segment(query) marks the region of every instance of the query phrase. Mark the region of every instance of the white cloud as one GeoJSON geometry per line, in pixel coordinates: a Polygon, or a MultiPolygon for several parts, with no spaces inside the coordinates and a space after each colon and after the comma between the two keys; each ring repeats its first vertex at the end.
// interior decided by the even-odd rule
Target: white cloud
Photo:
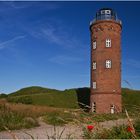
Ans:
{"type": "Polygon", "coordinates": [[[51,18],[51,19],[48,18],[46,22],[41,25],[37,26],[33,28],[29,28],[29,29],[23,25],[24,30],[30,35],[38,39],[43,39],[50,43],[55,44],[55,46],[59,46],[65,48],[63,49],[72,48],[80,48],[80,50],[85,49],[87,48],[87,44],[84,43],[80,37],[76,34],[75,33],[75,28],[68,26],[70,25],[65,25],[60,19],[56,19],[56,22],[55,20],[51,18]]]}
{"type": "Polygon", "coordinates": [[[55,43],[59,45],[62,45],[63,43],[64,37],[61,35],[57,35],[57,30],[51,27],[45,29],[41,29],[42,35],[49,41],[55,43]]]}
{"type": "Polygon", "coordinates": [[[83,43],[82,45],[82,40],[81,42],[79,38],[75,36],[74,32],[75,32],[74,30],[70,32],[69,32],[68,28],[64,28],[63,25],[58,25],[48,24],[45,28],[41,28],[41,32],[40,32],[44,38],[46,38],[49,42],[57,44],[57,45],[69,48],[81,47],[85,44],[83,43]],[[73,31],[73,35],[72,33],[73,31]]]}
{"type": "Polygon", "coordinates": [[[18,40],[25,38],[25,36],[23,35],[19,36],[17,36],[9,40],[3,41],[5,42],[0,42],[0,50],[4,49],[10,46],[11,46],[11,44],[18,40]]]}

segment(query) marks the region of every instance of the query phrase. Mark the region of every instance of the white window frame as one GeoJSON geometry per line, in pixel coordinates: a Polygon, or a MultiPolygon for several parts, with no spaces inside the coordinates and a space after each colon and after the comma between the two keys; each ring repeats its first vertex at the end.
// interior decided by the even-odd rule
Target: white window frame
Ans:
{"type": "Polygon", "coordinates": [[[96,90],[97,85],[95,81],[94,81],[92,86],[94,90],[95,88],[96,90]]]}
{"type": "Polygon", "coordinates": [[[107,67],[108,69],[112,67],[112,61],[110,60],[106,60],[105,65],[106,65],[106,69],[107,67]]]}
{"type": "Polygon", "coordinates": [[[111,47],[111,39],[106,39],[106,46],[107,48],[111,47]]]}
{"type": "Polygon", "coordinates": [[[105,10],[101,10],[101,14],[105,14],[105,10]]]}
{"type": "Polygon", "coordinates": [[[93,70],[96,70],[96,62],[94,61],[92,65],[93,70]]]}
{"type": "Polygon", "coordinates": [[[93,41],[93,49],[96,49],[97,45],[96,41],[93,41]]]}
{"type": "Polygon", "coordinates": [[[111,14],[111,11],[109,10],[105,10],[105,14],[111,14]]]}

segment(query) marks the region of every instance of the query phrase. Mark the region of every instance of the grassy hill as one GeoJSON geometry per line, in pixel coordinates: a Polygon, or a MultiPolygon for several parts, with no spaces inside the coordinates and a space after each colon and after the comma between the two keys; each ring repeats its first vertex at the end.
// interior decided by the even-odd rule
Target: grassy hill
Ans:
{"type": "MultiPolygon", "coordinates": [[[[91,115],[90,113],[84,112],[79,110],[80,107],[84,107],[78,102],[88,105],[89,105],[90,90],[89,88],[85,88],[69,89],[62,91],[58,90],[39,87],[28,87],[19,90],[15,92],[8,95],[7,99],[9,102],[20,103],[24,103],[22,104],[15,104],[7,103],[7,100],[6,102],[9,108],[13,111],[15,111],[15,115],[19,113],[26,115],[23,117],[27,117],[29,116],[34,118],[36,116],[42,116],[43,114],[44,121],[50,124],[62,124],[66,123],[66,121],[71,122],[77,120],[84,123],[95,121],[100,122],[98,121],[113,120],[126,117],[126,115],[124,111],[122,113],[116,114],[105,114],[99,115],[95,114],[91,115]],[[26,104],[32,104],[30,105],[24,105],[26,104]],[[78,110],[74,110],[77,109],[78,107],[78,110]],[[75,114],[76,112],[76,115],[72,115],[75,114]]],[[[122,90],[123,110],[126,108],[129,114],[132,118],[139,118],[140,114],[139,115],[140,109],[140,101],[139,103],[140,95],[140,91],[137,91],[129,89],[123,88],[122,90]]],[[[4,125],[8,123],[7,122],[5,115],[4,117],[6,121],[4,125]]],[[[7,114],[9,117],[9,111],[8,109],[7,114]]],[[[4,106],[4,110],[6,110],[5,105],[4,106]]],[[[10,124],[13,121],[9,121],[10,124]]],[[[21,124],[23,124],[22,121],[21,124]]],[[[14,116],[10,117],[11,118],[14,116]]],[[[19,119],[14,119],[17,120],[19,119]]]]}
{"type": "Polygon", "coordinates": [[[38,86],[33,86],[29,87],[23,88],[15,92],[8,94],[11,96],[15,96],[28,95],[35,94],[44,93],[48,93],[61,92],[61,91],[55,89],[51,89],[38,86]]]}
{"type": "MultiPolygon", "coordinates": [[[[68,89],[62,91],[54,89],[45,88],[36,86],[32,86],[34,87],[29,87],[21,89],[15,92],[8,95],[8,101],[14,102],[18,103],[19,102],[27,104],[40,105],[45,105],[54,107],[69,108],[79,108],[79,105],[81,106],[82,105],[77,103],[79,102],[82,103],[89,105],[90,89],[85,87],[86,88],[68,89]]],[[[140,95],[140,91],[136,90],[126,89],[128,88],[122,88],[122,92],[123,106],[129,110],[133,112],[134,110],[136,111],[135,107],[140,107],[140,101],[139,103],[140,95]]]]}
{"type": "Polygon", "coordinates": [[[122,88],[122,93],[125,94],[123,93],[130,94],[135,94],[140,93],[140,90],[135,90],[127,88],[122,88]]]}
{"type": "Polygon", "coordinates": [[[29,87],[21,89],[8,95],[8,96],[7,100],[11,102],[21,103],[37,105],[45,105],[54,107],[71,108],[77,108],[79,107],[77,101],[77,94],[75,89],[71,89],[62,91],[54,89],[45,88],[36,86],[32,86],[34,87],[29,87]]]}

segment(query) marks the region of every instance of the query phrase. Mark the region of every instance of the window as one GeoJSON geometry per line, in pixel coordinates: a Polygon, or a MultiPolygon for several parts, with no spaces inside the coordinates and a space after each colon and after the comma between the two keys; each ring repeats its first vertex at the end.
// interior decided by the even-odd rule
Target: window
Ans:
{"type": "Polygon", "coordinates": [[[109,10],[105,10],[105,14],[111,14],[111,11],[109,10]]]}
{"type": "Polygon", "coordinates": [[[102,9],[101,14],[105,14],[105,10],[103,10],[102,9]]]}
{"type": "Polygon", "coordinates": [[[94,41],[93,44],[93,49],[96,49],[96,41],[94,41]]]}
{"type": "Polygon", "coordinates": [[[93,70],[97,69],[96,68],[96,62],[93,62],[93,70]]]}
{"type": "Polygon", "coordinates": [[[92,104],[92,112],[96,112],[96,103],[94,101],[92,104]]]}
{"type": "Polygon", "coordinates": [[[106,47],[111,47],[111,39],[106,39],[106,47]]]}
{"type": "Polygon", "coordinates": [[[111,60],[106,60],[106,68],[111,68],[111,60]]]}
{"type": "Polygon", "coordinates": [[[93,89],[96,89],[96,82],[93,82],[93,89]]]}
{"type": "Polygon", "coordinates": [[[109,10],[103,10],[102,9],[101,14],[111,14],[111,11],[109,10]]]}

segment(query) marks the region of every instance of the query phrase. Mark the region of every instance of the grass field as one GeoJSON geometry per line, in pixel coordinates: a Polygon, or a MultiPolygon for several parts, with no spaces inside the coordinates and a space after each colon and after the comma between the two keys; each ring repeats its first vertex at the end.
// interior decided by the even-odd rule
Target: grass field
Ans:
{"type": "MultiPolygon", "coordinates": [[[[8,101],[12,102],[21,103],[19,102],[23,103],[27,101],[27,104],[51,106],[51,107],[70,108],[79,108],[79,106],[78,102],[81,103],[88,105],[89,105],[89,100],[90,92],[89,88],[88,88],[68,89],[63,91],[52,89],[45,88],[39,87],[27,87],[29,88],[24,88],[20,90],[15,92],[8,95],[8,101]]],[[[139,100],[140,98],[140,91],[136,90],[132,90],[125,88],[123,88],[122,91],[123,107],[127,109],[132,112],[134,112],[136,109],[138,105],[139,108],[140,104],[139,100]]]]}
{"type": "Polygon", "coordinates": [[[79,107],[77,101],[77,95],[76,90],[73,89],[61,91],[53,89],[47,89],[39,87],[35,87],[35,90],[34,87],[29,87],[31,88],[25,88],[14,93],[9,94],[9,95],[7,99],[8,101],[12,102],[29,104],[38,105],[45,105],[52,107],[69,108],[77,108],[79,107]]]}
{"type": "Polygon", "coordinates": [[[136,117],[135,116],[137,115],[135,114],[140,115],[140,91],[138,92],[139,91],[132,93],[132,90],[131,93],[123,93],[122,95],[123,99],[122,97],[123,101],[123,104],[124,108],[128,109],[127,110],[131,115],[132,116],[136,117]]]}
{"type": "MultiPolygon", "coordinates": [[[[75,109],[79,109],[81,106],[82,108],[84,107],[80,104],[78,103],[82,103],[88,105],[89,105],[89,100],[90,92],[89,88],[88,88],[68,89],[63,91],[52,89],[45,88],[39,87],[29,87],[20,90],[9,95],[8,100],[9,101],[18,103],[18,102],[24,103],[24,100],[22,102],[22,99],[25,99],[27,96],[28,98],[27,99],[30,99],[31,102],[29,102],[30,104],[37,105],[53,107],[60,108],[65,108],[70,109],[68,108],[75,109]]],[[[136,90],[131,90],[126,88],[122,88],[122,94],[123,106],[123,110],[126,109],[127,109],[130,115],[135,117],[135,116],[139,115],[140,109],[140,101],[139,103],[140,95],[140,91],[136,90]]],[[[120,117],[124,117],[125,116],[124,113],[121,113],[117,115],[95,115],[94,120],[102,121],[105,117],[106,120],[112,119],[116,119],[120,117]]]]}
{"type": "MultiPolygon", "coordinates": [[[[0,100],[0,123],[2,124],[0,130],[5,130],[4,126],[8,127],[10,129],[15,129],[33,127],[39,125],[36,121],[38,117],[42,116],[43,120],[47,123],[49,124],[62,125],[68,123],[82,123],[89,124],[93,122],[96,122],[108,120],[112,120],[126,117],[125,113],[113,114],[104,114],[100,115],[88,113],[81,110],[81,106],[83,109],[83,107],[79,102],[84,104],[89,105],[89,98],[90,92],[89,88],[69,89],[62,91],[57,90],[38,87],[28,87],[8,95],[9,96],[3,96],[4,98],[0,100]],[[13,125],[16,123],[18,125],[13,125]],[[26,124],[31,124],[29,125],[26,124]]],[[[140,101],[139,103],[140,95],[140,91],[131,90],[127,89],[123,89],[122,92],[123,105],[123,109],[126,108],[131,117],[138,117],[140,116],[139,111],[140,113],[140,101]]]]}

